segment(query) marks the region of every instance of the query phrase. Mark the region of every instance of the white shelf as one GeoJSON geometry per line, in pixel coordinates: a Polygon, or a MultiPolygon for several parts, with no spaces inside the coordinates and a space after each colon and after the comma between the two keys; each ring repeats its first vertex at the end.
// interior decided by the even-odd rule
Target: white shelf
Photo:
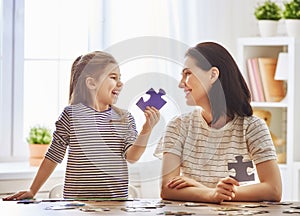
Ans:
{"type": "MultiPolygon", "coordinates": [[[[300,39],[291,37],[249,37],[247,38],[238,38],[238,52],[237,61],[241,70],[242,71],[247,82],[247,68],[246,61],[248,58],[265,57],[277,58],[279,53],[284,51],[288,53],[289,62],[288,65],[288,80],[286,81],[287,87],[287,91],[286,98],[280,102],[252,102],[251,104],[254,108],[272,110],[272,116],[271,123],[279,128],[286,140],[286,164],[278,164],[281,172],[283,184],[283,200],[300,200],[300,153],[300,133],[296,130],[299,126],[300,120],[300,101],[296,96],[300,93],[300,39]]],[[[274,132],[272,127],[270,127],[273,133],[274,132]]]]}
{"type": "Polygon", "coordinates": [[[282,108],[286,108],[288,107],[288,103],[276,102],[251,102],[251,105],[254,107],[267,107],[282,108]]]}

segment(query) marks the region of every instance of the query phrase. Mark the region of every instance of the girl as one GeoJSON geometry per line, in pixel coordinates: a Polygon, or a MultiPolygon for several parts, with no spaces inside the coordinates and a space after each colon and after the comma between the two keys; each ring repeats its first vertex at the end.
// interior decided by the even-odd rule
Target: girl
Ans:
{"type": "Polygon", "coordinates": [[[156,156],[163,156],[161,197],[165,199],[219,203],[225,201],[281,201],[282,185],[275,149],[267,126],[263,120],[252,115],[253,111],[250,102],[250,92],[236,63],[227,50],[219,44],[211,42],[205,42],[187,50],[185,64],[179,86],[184,90],[187,105],[200,106],[200,110],[196,109],[190,113],[181,115],[170,122],[156,149],[156,156]],[[234,162],[236,156],[242,155],[245,160],[254,160],[259,179],[259,183],[240,186],[234,178],[228,177],[228,162],[234,162]]]}
{"type": "Polygon", "coordinates": [[[158,110],[152,107],[148,107],[145,111],[146,121],[138,137],[133,116],[127,111],[119,109],[113,105],[117,100],[123,84],[120,80],[120,74],[118,65],[116,61],[110,54],[104,52],[96,51],[77,58],[72,65],[70,88],[70,105],[65,108],[56,123],[56,129],[53,135],[53,140],[32,184],[28,191],[21,191],[3,200],[17,200],[34,197],[40,188],[52,173],[58,163],[61,163],[68,147],[68,156],[64,186],[64,198],[126,198],[128,195],[128,173],[127,162],[134,163],[140,158],[146,147],[152,128],[156,125],[160,118],[160,114],[158,110]]]}

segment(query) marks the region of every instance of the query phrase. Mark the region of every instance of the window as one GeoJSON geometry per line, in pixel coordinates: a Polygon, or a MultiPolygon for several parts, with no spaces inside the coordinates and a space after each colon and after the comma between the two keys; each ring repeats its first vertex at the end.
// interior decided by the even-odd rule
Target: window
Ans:
{"type": "MultiPolygon", "coordinates": [[[[125,12],[123,8],[128,7],[127,3],[117,1],[105,2],[101,4],[102,1],[68,0],[51,0],[47,1],[33,0],[26,0],[24,3],[24,66],[23,85],[24,91],[22,92],[23,106],[19,111],[23,113],[23,128],[22,135],[23,154],[26,155],[24,151],[26,143],[25,139],[31,126],[38,124],[54,129],[54,124],[64,107],[68,105],[69,81],[71,64],[76,57],[89,51],[97,49],[105,50],[119,41],[123,41],[129,38],[146,35],[158,35],[167,37],[171,31],[167,26],[169,22],[168,16],[165,12],[169,5],[169,3],[147,1],[143,4],[135,0],[130,2],[141,6],[140,15],[147,11],[146,16],[140,16],[139,23],[135,23],[137,14],[125,12]],[[164,18],[158,19],[160,14],[164,14],[164,18]],[[103,16],[105,17],[106,24],[103,24],[103,16]],[[151,16],[152,12],[156,12],[156,16],[151,16]],[[104,8],[107,13],[101,13],[104,8]],[[120,28],[112,28],[112,26],[119,26],[120,28]],[[121,22],[125,24],[121,29],[121,22]],[[144,28],[136,28],[137,25],[144,28]]],[[[145,58],[135,61],[126,63],[121,65],[122,78],[123,82],[132,81],[132,76],[137,76],[144,73],[148,73],[150,68],[160,74],[167,69],[168,62],[153,58],[145,58]],[[125,73],[132,70],[134,73],[125,73]],[[136,70],[139,66],[142,70],[136,70]]],[[[126,107],[124,103],[118,103],[123,108],[128,108],[136,118],[138,129],[140,129],[144,120],[143,113],[134,106],[134,101],[131,107],[126,107]]],[[[143,159],[151,160],[157,137],[154,136],[152,144],[148,150],[149,154],[143,159]]],[[[138,90],[138,96],[142,96],[140,92],[148,90],[143,86],[136,86],[138,90]]],[[[126,101],[133,96],[138,100],[137,95],[131,95],[125,94],[126,101]]],[[[164,86],[162,79],[161,82],[156,82],[156,86],[164,86]]],[[[157,132],[162,131],[164,127],[157,127],[157,132]]],[[[169,117],[164,119],[168,121],[169,117]]],[[[180,72],[177,74],[179,78],[180,72]]]]}
{"type": "Polygon", "coordinates": [[[3,4],[2,0],[0,0],[0,123],[1,121],[0,128],[0,140],[3,140],[3,132],[2,134],[4,124],[3,113],[4,110],[3,109],[4,104],[2,103],[4,102],[3,99],[4,88],[3,83],[3,44],[3,17],[4,19],[3,12],[3,4]]]}
{"type": "Polygon", "coordinates": [[[27,160],[28,152],[26,137],[31,126],[42,124],[54,130],[54,124],[63,108],[68,102],[69,79],[71,64],[76,57],[93,49],[101,49],[102,41],[95,29],[100,27],[101,19],[99,13],[101,9],[101,1],[95,0],[79,0],[75,1],[69,0],[47,0],[43,1],[35,0],[0,0],[0,66],[0,115],[1,119],[0,130],[0,161],[17,160],[27,160]]]}
{"type": "Polygon", "coordinates": [[[0,159],[6,159],[10,157],[12,150],[12,145],[11,147],[12,139],[12,134],[11,130],[12,124],[12,87],[12,79],[13,75],[11,72],[13,60],[12,59],[13,50],[12,43],[13,31],[12,33],[13,25],[13,2],[5,0],[0,0],[0,123],[0,138],[1,142],[0,145],[1,150],[0,153],[0,159]]]}
{"type": "MultiPolygon", "coordinates": [[[[30,127],[39,124],[54,129],[54,124],[62,110],[68,103],[69,80],[71,64],[76,57],[93,50],[106,50],[117,43],[137,37],[146,36],[158,36],[176,39],[191,46],[202,40],[212,40],[223,41],[228,44],[235,44],[235,37],[240,35],[241,29],[252,30],[251,25],[239,24],[244,17],[232,21],[231,15],[238,12],[232,10],[232,1],[224,3],[219,1],[208,2],[192,0],[188,5],[184,1],[136,0],[119,1],[115,0],[106,1],[100,0],[25,0],[0,0],[0,112],[1,121],[0,126],[0,161],[11,159],[26,160],[28,155],[26,137],[30,127]],[[218,11],[213,18],[207,19],[214,7],[220,5],[229,10],[218,11]],[[226,17],[224,23],[218,21],[226,17]],[[231,34],[227,34],[230,30],[231,34]]],[[[132,60],[121,64],[122,81],[127,85],[132,83],[134,79],[138,79],[141,73],[148,75],[155,72],[166,77],[178,80],[180,76],[181,65],[169,62],[164,59],[151,58],[132,60]]],[[[134,105],[134,100],[138,100],[141,95],[127,95],[123,90],[121,97],[132,98],[131,107],[124,107],[120,100],[120,106],[130,110],[136,118],[139,128],[144,116],[134,105]]],[[[178,92],[175,83],[165,82],[161,78],[161,84],[155,81],[156,86],[165,86],[175,89],[176,94],[182,97],[182,91],[178,92]]],[[[163,124],[156,129],[162,131],[166,123],[178,110],[174,109],[172,113],[168,113],[162,118],[163,124]]],[[[242,14],[250,8],[248,4],[243,10],[240,6],[238,14],[242,14]]],[[[142,82],[138,84],[145,91],[154,86],[143,86],[142,82]]],[[[154,144],[152,149],[147,152],[152,155],[154,144]]],[[[155,79],[155,74],[150,77],[155,79]]]]}
{"type": "Polygon", "coordinates": [[[39,124],[54,130],[55,122],[65,106],[68,105],[69,85],[71,66],[76,57],[95,49],[102,49],[101,44],[101,39],[96,32],[96,29],[101,28],[101,15],[101,1],[95,0],[79,0],[75,1],[71,0],[25,0],[24,16],[24,30],[25,28],[24,43],[24,113],[23,141],[25,139],[31,126],[39,124]]]}

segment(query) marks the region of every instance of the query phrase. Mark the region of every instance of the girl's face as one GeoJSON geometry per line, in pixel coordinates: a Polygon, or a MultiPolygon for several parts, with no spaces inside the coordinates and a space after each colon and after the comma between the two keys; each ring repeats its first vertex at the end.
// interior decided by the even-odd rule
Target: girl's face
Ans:
{"type": "Polygon", "coordinates": [[[185,95],[187,105],[191,105],[191,106],[195,105],[202,106],[205,104],[209,103],[208,95],[207,94],[212,85],[211,78],[211,71],[205,71],[198,67],[194,58],[190,57],[187,57],[184,64],[184,68],[182,72],[182,78],[179,84],[179,88],[183,88],[186,95],[186,97],[185,95]]]}
{"type": "Polygon", "coordinates": [[[105,68],[105,72],[99,77],[96,83],[97,88],[96,89],[96,102],[99,108],[103,110],[107,109],[109,105],[115,104],[117,102],[118,96],[121,90],[122,90],[123,84],[120,80],[121,75],[120,74],[119,68],[116,64],[111,64],[105,68]]]}

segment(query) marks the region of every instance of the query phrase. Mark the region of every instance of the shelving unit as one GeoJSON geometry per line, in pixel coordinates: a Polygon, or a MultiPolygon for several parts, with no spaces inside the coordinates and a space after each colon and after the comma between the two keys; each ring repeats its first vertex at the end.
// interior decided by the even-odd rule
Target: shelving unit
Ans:
{"type": "Polygon", "coordinates": [[[253,37],[249,38],[239,38],[237,46],[237,61],[242,72],[248,83],[247,68],[246,62],[248,58],[263,57],[268,57],[277,58],[280,52],[287,52],[289,61],[288,64],[288,74],[286,98],[280,102],[253,102],[252,106],[257,109],[265,109],[271,111],[272,115],[270,129],[276,136],[286,140],[286,163],[279,165],[282,177],[283,187],[283,196],[282,200],[300,200],[300,131],[299,127],[300,121],[300,100],[299,96],[300,92],[300,39],[291,37],[253,37]]]}

